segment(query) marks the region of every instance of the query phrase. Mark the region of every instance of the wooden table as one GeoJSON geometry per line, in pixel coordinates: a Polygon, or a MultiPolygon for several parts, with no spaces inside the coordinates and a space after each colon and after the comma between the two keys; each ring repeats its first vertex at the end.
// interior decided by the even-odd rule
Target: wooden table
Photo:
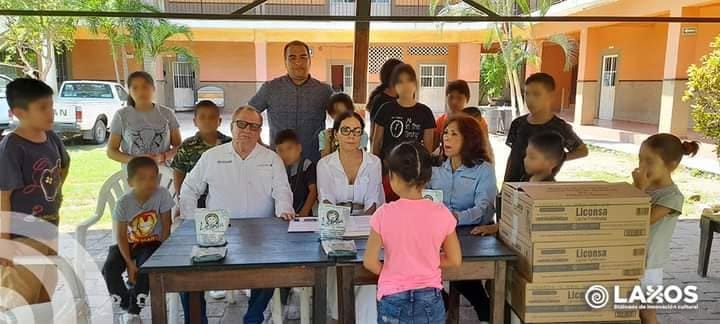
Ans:
{"type": "Polygon", "coordinates": [[[228,243],[228,256],[222,261],[212,263],[192,264],[190,260],[192,247],[196,244],[194,221],[184,221],[141,268],[140,272],[149,274],[152,310],[152,323],[167,323],[166,292],[190,292],[190,317],[192,323],[200,323],[200,301],[203,296],[203,291],[257,288],[314,287],[313,323],[326,323],[326,303],[327,267],[332,266],[336,263],[327,257],[318,241],[318,233],[287,233],[288,223],[272,216],[272,218],[236,219],[232,220],[226,236],[228,243]]]}
{"type": "MultiPolygon", "coordinates": [[[[449,281],[472,280],[493,280],[493,290],[490,294],[491,302],[491,323],[504,323],[505,309],[506,281],[507,262],[515,260],[516,254],[493,236],[482,237],[469,234],[471,227],[460,227],[457,232],[460,240],[463,257],[463,262],[460,268],[443,271],[443,279],[449,281]]],[[[338,260],[337,266],[338,276],[338,297],[339,313],[343,324],[355,323],[355,310],[354,285],[377,284],[377,276],[366,270],[362,264],[362,260],[367,240],[355,240],[359,252],[356,258],[350,259],[338,260]]],[[[448,309],[447,323],[459,323],[459,293],[451,288],[448,309]]]]}

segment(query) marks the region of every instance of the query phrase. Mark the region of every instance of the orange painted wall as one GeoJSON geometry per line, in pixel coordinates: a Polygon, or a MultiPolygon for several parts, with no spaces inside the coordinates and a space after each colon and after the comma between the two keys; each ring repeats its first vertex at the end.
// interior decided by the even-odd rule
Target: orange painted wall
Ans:
{"type": "MultiPolygon", "coordinates": [[[[329,81],[329,64],[352,64],[353,49],[352,44],[328,44],[312,43],[307,45],[309,45],[313,51],[310,72],[313,77],[322,81],[329,81]]],[[[283,50],[285,43],[267,43],[267,65],[268,80],[282,75],[287,73],[285,66],[283,50]]]]}
{"type": "Polygon", "coordinates": [[[199,62],[198,72],[198,81],[205,82],[209,81],[240,82],[255,81],[255,57],[254,44],[247,42],[213,42],[194,41],[190,42],[173,42],[173,44],[188,47],[197,58],[199,62]]]}
{"type": "MultiPolygon", "coordinates": [[[[77,80],[110,80],[114,81],[116,78],[111,55],[109,42],[105,40],[77,40],[71,52],[71,78],[77,80]]],[[[135,59],[128,60],[128,68],[130,72],[141,69],[142,66],[137,63],[135,59]]],[[[123,77],[123,68],[121,64],[122,60],[118,58],[118,69],[121,80],[123,77]]]]}
{"type": "Polygon", "coordinates": [[[541,71],[550,74],[555,79],[556,85],[556,90],[553,99],[552,107],[557,108],[565,108],[568,106],[570,99],[570,94],[573,80],[571,70],[565,71],[565,56],[561,47],[557,45],[549,43],[545,43],[542,50],[541,71]]]}
{"type": "MultiPolygon", "coordinates": [[[[353,60],[353,45],[348,43],[324,44],[311,43],[309,45],[313,51],[311,67],[311,74],[319,80],[328,82],[330,77],[329,72],[329,66],[332,64],[352,64],[353,60]]],[[[417,69],[420,64],[427,64],[440,63],[448,65],[447,76],[449,81],[458,78],[458,45],[448,45],[448,56],[410,56],[407,52],[407,46],[403,46],[405,54],[404,61],[417,69]]],[[[267,70],[269,79],[282,75],[286,73],[284,62],[283,53],[284,43],[268,43],[267,46],[267,70]]],[[[368,77],[368,83],[379,83],[379,75],[376,73],[371,73],[368,77]]],[[[390,44],[383,44],[383,46],[393,46],[390,44]]]]}
{"type": "Polygon", "coordinates": [[[480,79],[480,64],[482,52],[482,44],[458,44],[457,49],[458,53],[457,58],[457,78],[465,80],[469,82],[478,82],[480,79]]]}
{"type": "MultiPolygon", "coordinates": [[[[697,27],[697,35],[681,35],[680,42],[680,49],[678,57],[677,73],[676,78],[681,79],[687,78],[687,70],[690,65],[695,64],[699,64],[701,57],[710,51],[710,44],[720,33],[720,24],[683,24],[682,27],[697,27]]],[[[683,11],[683,15],[690,16],[716,17],[720,16],[720,5],[719,4],[696,8],[687,8],[683,11]]]]}
{"type": "Polygon", "coordinates": [[[580,80],[598,80],[600,76],[601,60],[603,55],[612,54],[618,54],[618,80],[663,80],[663,75],[667,30],[667,24],[618,24],[610,26],[589,29],[587,51],[585,59],[586,64],[585,75],[579,76],[580,80]]]}

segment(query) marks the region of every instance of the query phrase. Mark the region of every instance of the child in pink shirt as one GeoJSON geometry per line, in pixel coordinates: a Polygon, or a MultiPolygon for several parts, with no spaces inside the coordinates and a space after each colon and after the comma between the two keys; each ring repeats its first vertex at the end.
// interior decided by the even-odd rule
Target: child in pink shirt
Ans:
{"type": "Polygon", "coordinates": [[[423,199],[422,190],[431,177],[431,157],[428,151],[418,143],[405,142],[399,145],[390,152],[386,162],[393,191],[399,195],[400,199],[383,205],[374,214],[370,221],[372,229],[364,256],[364,266],[370,271],[379,275],[378,286],[378,323],[410,323],[414,322],[431,323],[445,323],[445,310],[441,293],[442,285],[442,268],[456,267],[461,264],[461,253],[459,241],[455,229],[457,221],[449,210],[442,204],[423,199]],[[379,260],[381,248],[384,248],[384,263],[379,260]]]}

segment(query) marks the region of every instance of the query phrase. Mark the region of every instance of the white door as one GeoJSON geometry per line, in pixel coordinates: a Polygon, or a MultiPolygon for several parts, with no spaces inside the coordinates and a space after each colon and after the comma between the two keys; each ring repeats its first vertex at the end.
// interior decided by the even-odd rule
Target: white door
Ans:
{"type": "Polygon", "coordinates": [[[177,109],[185,109],[192,108],[195,102],[194,97],[194,73],[192,64],[189,62],[173,62],[173,86],[174,108],[177,109]]]}
{"type": "Polygon", "coordinates": [[[603,56],[602,77],[600,95],[599,120],[612,120],[613,116],[615,99],[615,91],[617,75],[617,62],[618,56],[616,55],[603,56]]]}
{"type": "Polygon", "coordinates": [[[418,101],[426,105],[432,109],[434,113],[445,113],[445,98],[446,76],[447,65],[443,64],[420,64],[420,84],[418,101]]]}

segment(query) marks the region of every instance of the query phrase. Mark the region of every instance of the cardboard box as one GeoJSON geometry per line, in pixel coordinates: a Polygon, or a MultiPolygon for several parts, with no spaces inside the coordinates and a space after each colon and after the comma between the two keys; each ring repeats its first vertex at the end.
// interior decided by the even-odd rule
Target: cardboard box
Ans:
{"type": "Polygon", "coordinates": [[[520,238],[512,239],[511,229],[504,221],[500,226],[500,239],[518,253],[517,268],[531,283],[566,282],[575,282],[591,280],[628,280],[639,279],[644,273],[646,250],[646,239],[629,239],[618,241],[586,241],[582,235],[575,236],[573,241],[567,242],[546,242],[532,243],[520,238]]]}
{"type": "Polygon", "coordinates": [[[521,236],[531,242],[546,242],[571,241],[582,235],[582,240],[608,241],[631,239],[647,239],[649,224],[650,198],[645,193],[626,183],[580,182],[560,183],[504,183],[502,195],[501,222],[505,222],[512,228],[514,236],[521,236]]]}
{"type": "Polygon", "coordinates": [[[515,313],[526,323],[541,323],[604,322],[618,322],[627,323],[639,320],[639,312],[635,310],[621,309],[615,310],[613,306],[614,295],[614,286],[619,285],[622,296],[628,296],[633,287],[639,282],[635,281],[593,281],[569,283],[537,284],[529,282],[516,271],[512,271],[508,288],[508,300],[515,313]],[[599,284],[606,288],[608,293],[608,305],[599,309],[592,309],[585,300],[585,294],[588,288],[599,284]]]}

